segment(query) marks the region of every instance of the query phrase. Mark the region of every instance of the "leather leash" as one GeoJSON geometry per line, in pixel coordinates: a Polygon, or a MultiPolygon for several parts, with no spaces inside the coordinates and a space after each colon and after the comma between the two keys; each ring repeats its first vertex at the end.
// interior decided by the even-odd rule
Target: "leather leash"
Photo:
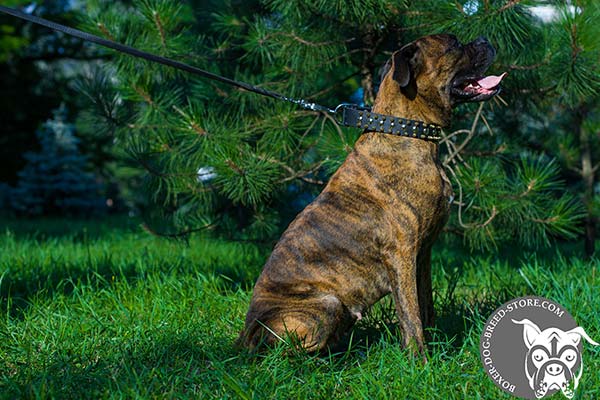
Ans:
{"type": "Polygon", "coordinates": [[[0,12],[7,14],[20,19],[46,27],[56,31],[124,53],[145,60],[161,64],[233,86],[265,96],[295,104],[305,109],[332,114],[337,123],[344,126],[355,127],[370,131],[385,133],[399,136],[412,137],[427,140],[436,141],[441,138],[441,127],[433,124],[425,124],[424,122],[371,112],[369,108],[347,103],[343,103],[333,109],[302,99],[296,99],[243,82],[230,79],[175,60],[153,54],[63,25],[8,7],[0,6],[0,12]]]}

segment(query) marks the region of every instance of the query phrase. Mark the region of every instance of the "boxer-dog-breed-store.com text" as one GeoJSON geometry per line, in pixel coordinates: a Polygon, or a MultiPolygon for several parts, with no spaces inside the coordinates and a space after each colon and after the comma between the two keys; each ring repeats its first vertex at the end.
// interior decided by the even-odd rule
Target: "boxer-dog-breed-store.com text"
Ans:
{"type": "MultiPolygon", "coordinates": [[[[430,262],[431,247],[448,217],[452,189],[439,161],[437,141],[426,138],[389,134],[366,128],[345,161],[321,193],[289,226],[275,247],[255,286],[240,343],[251,349],[285,339],[287,334],[293,334],[307,351],[317,351],[335,342],[378,300],[391,293],[394,301],[404,345],[425,357],[424,328],[432,325],[434,316],[430,262]]],[[[463,102],[488,100],[498,92],[502,76],[483,76],[495,57],[495,50],[484,37],[462,46],[455,36],[444,34],[423,37],[403,47],[392,55],[371,112],[402,118],[420,126],[449,126],[453,106],[463,102]]]]}

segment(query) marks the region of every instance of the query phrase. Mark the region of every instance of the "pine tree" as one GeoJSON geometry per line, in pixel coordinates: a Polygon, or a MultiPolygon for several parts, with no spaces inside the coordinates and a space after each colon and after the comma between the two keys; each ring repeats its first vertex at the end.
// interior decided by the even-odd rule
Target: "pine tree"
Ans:
{"type": "Polygon", "coordinates": [[[100,187],[93,174],[87,172],[87,160],[78,150],[78,140],[74,135],[74,127],[66,121],[67,113],[66,108],[62,107],[55,111],[53,119],[47,121],[37,134],[40,144],[40,151],[25,153],[27,163],[24,169],[19,172],[19,180],[17,186],[11,192],[10,202],[13,209],[21,214],[32,215],[65,214],[88,214],[103,210],[103,204],[100,194],[100,187]]]}
{"type": "MultiPolygon", "coordinates": [[[[71,111],[78,110],[77,93],[69,87],[74,73],[88,63],[93,63],[96,59],[95,46],[83,43],[79,40],[43,27],[31,24],[0,12],[0,89],[2,93],[0,100],[1,141],[0,152],[0,180],[14,186],[18,179],[17,172],[25,166],[22,154],[37,146],[36,130],[63,101],[71,111]]],[[[36,1],[22,0],[1,0],[0,5],[17,8],[20,4],[24,12],[64,24],[72,26],[77,24],[79,2],[68,0],[36,1]]]]}
{"type": "MultiPolygon", "coordinates": [[[[85,28],[106,37],[149,51],[182,60],[213,72],[294,96],[333,106],[361,93],[364,104],[371,104],[377,89],[379,67],[403,44],[425,34],[447,32],[456,34],[464,42],[486,35],[499,51],[492,73],[510,72],[502,97],[483,105],[466,105],[457,110],[454,127],[447,131],[441,147],[445,164],[453,180],[458,198],[449,230],[460,234],[474,247],[492,247],[500,241],[517,239],[530,244],[548,243],[552,236],[575,237],[582,214],[581,202],[566,187],[564,172],[547,145],[534,148],[530,129],[547,120],[548,109],[562,116],[567,110],[555,109],[559,99],[566,104],[598,94],[597,46],[583,47],[577,42],[595,37],[576,38],[570,33],[583,23],[587,27],[598,21],[598,11],[592,0],[579,2],[574,10],[559,3],[520,0],[401,1],[379,0],[305,0],[202,1],[136,0],[131,4],[91,1],[85,28]],[[548,5],[562,13],[554,22],[543,22],[532,14],[531,5],[548,5]]],[[[305,202],[292,201],[315,195],[348,154],[360,132],[351,128],[340,128],[329,115],[301,110],[280,102],[117,54],[105,73],[114,78],[114,84],[100,76],[106,87],[87,93],[98,107],[97,115],[117,127],[116,134],[132,159],[145,170],[154,208],[148,213],[170,222],[171,231],[189,231],[199,227],[212,227],[246,237],[271,237],[305,202]],[[119,118],[105,113],[99,93],[111,92],[123,102],[119,118]]],[[[553,127],[547,127],[546,136],[553,136],[553,127]]]]}
{"type": "MultiPolygon", "coordinates": [[[[2,36],[0,38],[0,62],[4,62],[9,59],[13,52],[17,51],[23,47],[27,44],[27,39],[21,36],[16,34],[14,27],[10,25],[0,24],[0,32],[2,32],[2,36]]],[[[20,0],[13,0],[11,1],[3,2],[3,5],[12,6],[12,7],[26,3],[26,1],[20,0]]]]}
{"type": "Polygon", "coordinates": [[[561,18],[553,27],[552,34],[551,49],[558,59],[550,63],[545,60],[541,68],[543,78],[558,96],[556,104],[546,104],[546,109],[551,111],[547,129],[551,126],[553,134],[543,136],[541,142],[545,151],[557,157],[574,182],[585,207],[585,251],[588,256],[594,255],[597,226],[600,215],[600,137],[600,44],[598,40],[600,33],[600,3],[592,0],[569,3],[560,2],[557,9],[561,18]]]}

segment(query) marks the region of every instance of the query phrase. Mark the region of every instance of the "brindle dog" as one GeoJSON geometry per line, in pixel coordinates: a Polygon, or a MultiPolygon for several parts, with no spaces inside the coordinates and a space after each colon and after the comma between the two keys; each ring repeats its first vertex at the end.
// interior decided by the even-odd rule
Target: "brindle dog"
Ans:
{"type": "MultiPolygon", "coordinates": [[[[256,284],[240,342],[252,350],[262,343],[272,343],[285,338],[287,333],[296,334],[305,350],[315,351],[333,343],[378,300],[392,293],[405,346],[416,346],[412,349],[424,355],[424,328],[432,325],[434,316],[430,262],[432,245],[448,217],[452,188],[439,162],[437,142],[373,132],[365,132],[356,143],[354,149],[317,198],[292,222],[275,247],[256,284]]],[[[373,112],[449,126],[453,106],[461,102],[487,100],[497,93],[501,77],[480,77],[495,58],[495,50],[483,37],[463,46],[453,35],[435,35],[421,38],[395,52],[390,60],[373,108],[373,112]]]]}

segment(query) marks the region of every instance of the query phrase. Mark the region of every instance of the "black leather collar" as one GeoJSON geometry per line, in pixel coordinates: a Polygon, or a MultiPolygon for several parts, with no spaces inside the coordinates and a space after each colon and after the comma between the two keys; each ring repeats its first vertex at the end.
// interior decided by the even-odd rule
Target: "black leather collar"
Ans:
{"type": "Polygon", "coordinates": [[[375,113],[366,108],[361,108],[354,105],[339,107],[336,111],[337,116],[341,119],[341,123],[346,126],[352,126],[369,131],[377,132],[432,141],[439,141],[441,138],[441,127],[434,124],[427,124],[422,121],[415,120],[375,113]]]}

